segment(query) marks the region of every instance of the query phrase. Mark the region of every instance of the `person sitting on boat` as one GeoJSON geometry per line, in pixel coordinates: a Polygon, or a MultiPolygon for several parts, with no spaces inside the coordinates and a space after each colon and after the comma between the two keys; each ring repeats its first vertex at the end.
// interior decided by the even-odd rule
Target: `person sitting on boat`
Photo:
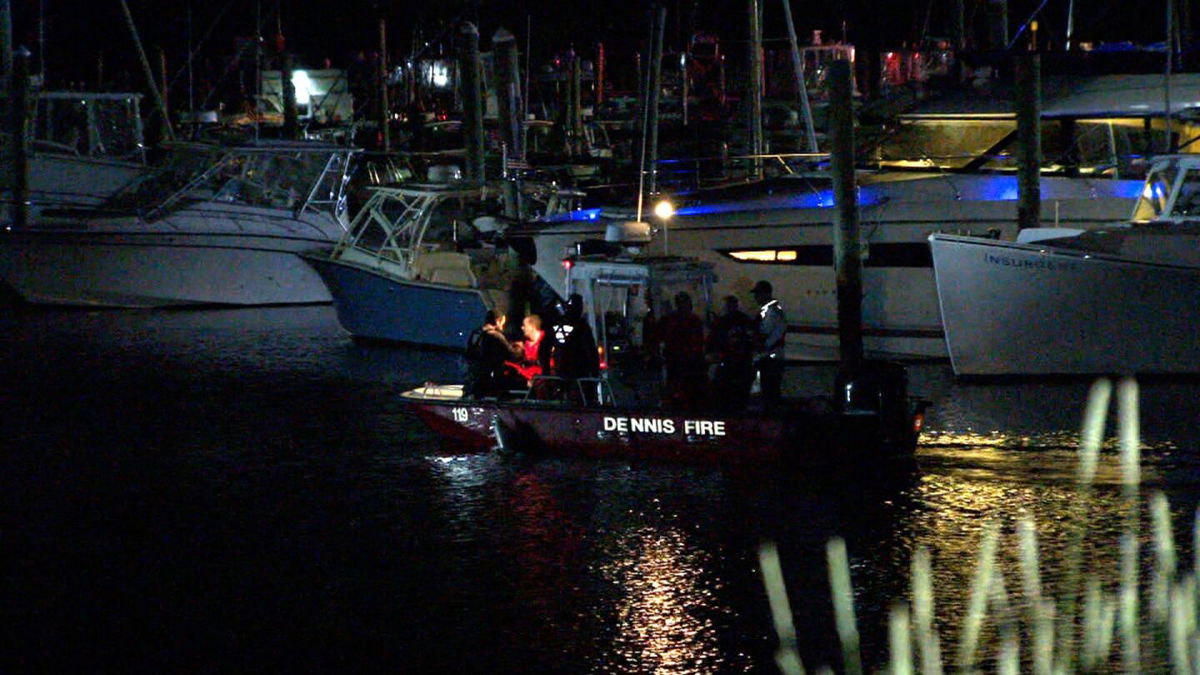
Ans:
{"type": "Polygon", "coordinates": [[[724,298],[724,313],[714,319],[708,345],[709,359],[715,364],[711,386],[718,399],[718,407],[727,411],[736,412],[744,409],[749,398],[751,386],[754,378],[754,360],[757,336],[755,323],[749,316],[740,310],[738,297],[731,295],[724,298]]]}
{"type": "Polygon", "coordinates": [[[757,323],[760,348],[754,362],[760,382],[764,411],[773,409],[779,404],[781,397],[781,387],[784,364],[784,348],[786,336],[786,319],[783,309],[778,301],[773,298],[773,288],[769,281],[761,280],[753,287],[752,292],[755,300],[760,306],[757,323]]]}
{"type": "Polygon", "coordinates": [[[685,292],[679,292],[674,299],[675,310],[665,317],[661,325],[660,339],[663,349],[663,359],[666,372],[664,386],[664,403],[669,406],[696,409],[707,395],[706,367],[704,352],[704,322],[694,314],[691,296],[685,292]]]}
{"type": "Polygon", "coordinates": [[[545,374],[550,374],[550,345],[545,339],[545,333],[540,315],[530,314],[525,317],[522,323],[522,331],[525,339],[516,344],[517,351],[513,360],[508,361],[506,365],[518,376],[522,379],[526,387],[533,387],[535,377],[545,374]]]}
{"type": "MultiPolygon", "coordinates": [[[[572,294],[564,304],[560,321],[553,326],[552,361],[553,373],[567,381],[565,385],[569,396],[576,397],[579,393],[579,387],[572,381],[581,378],[597,378],[600,372],[599,355],[591,328],[584,316],[582,295],[572,294]]],[[[583,402],[590,404],[593,398],[590,391],[583,402]]]]}
{"type": "Polygon", "coordinates": [[[510,369],[505,366],[505,362],[519,355],[521,349],[511,343],[504,334],[506,317],[502,312],[493,309],[487,311],[482,326],[474,330],[469,337],[466,352],[468,367],[465,389],[467,394],[475,397],[494,396],[512,388],[514,384],[510,369]]]}

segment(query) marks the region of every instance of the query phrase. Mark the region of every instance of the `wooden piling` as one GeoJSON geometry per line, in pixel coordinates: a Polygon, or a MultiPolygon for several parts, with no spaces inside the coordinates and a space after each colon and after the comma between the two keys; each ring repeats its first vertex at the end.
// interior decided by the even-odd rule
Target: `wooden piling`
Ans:
{"type": "MultiPolygon", "coordinates": [[[[380,60],[379,64],[380,70],[380,120],[382,139],[382,148],[385,153],[391,150],[389,86],[389,72],[387,42],[386,19],[381,16],[379,23],[380,60]]],[[[478,56],[478,36],[476,32],[476,56],[478,56]]]]}
{"type": "Polygon", "coordinates": [[[750,72],[747,81],[749,89],[748,96],[749,103],[748,110],[749,154],[753,156],[751,174],[751,178],[761,178],[763,174],[763,164],[761,156],[764,152],[764,135],[762,121],[762,99],[764,87],[764,68],[762,46],[761,12],[758,0],[748,0],[747,12],[749,20],[748,65],[750,72]]]}
{"type": "Polygon", "coordinates": [[[11,4],[10,0],[0,0],[0,79],[0,85],[6,91],[10,91],[12,74],[14,66],[13,57],[14,50],[13,46],[12,23],[11,4]]]}
{"type": "Polygon", "coordinates": [[[459,57],[461,78],[460,85],[463,108],[463,126],[466,155],[465,177],[478,184],[483,184],[485,177],[484,165],[483,130],[483,102],[481,88],[481,73],[478,29],[474,24],[467,22],[460,27],[459,57]]]}
{"type": "Polygon", "coordinates": [[[596,49],[596,54],[594,84],[594,103],[597,108],[605,101],[606,57],[604,43],[598,43],[596,49]]]}
{"type": "MultiPolygon", "coordinates": [[[[492,36],[493,49],[496,55],[496,72],[498,77],[497,96],[501,139],[506,149],[506,157],[519,160],[524,158],[521,115],[521,100],[519,62],[519,55],[515,36],[502,26],[492,36]]],[[[518,188],[512,179],[503,181],[502,187],[505,205],[505,215],[511,218],[521,218],[518,188]]],[[[501,173],[508,179],[507,166],[501,173]]]]}
{"type": "Polygon", "coordinates": [[[13,140],[12,169],[13,224],[17,229],[28,226],[31,197],[30,192],[30,175],[29,171],[30,143],[29,114],[31,91],[29,67],[30,52],[22,47],[14,51],[12,62],[10,98],[11,131],[13,140]]]}
{"type": "Polygon", "coordinates": [[[494,34],[492,39],[497,61],[496,71],[498,78],[498,113],[501,121],[500,128],[501,138],[508,150],[510,157],[523,158],[524,154],[520,115],[522,98],[520,80],[518,47],[515,36],[502,26],[494,34]]]}
{"type": "Polygon", "coordinates": [[[164,120],[170,120],[169,107],[169,79],[166,52],[164,48],[160,46],[158,49],[159,65],[159,78],[161,85],[161,94],[163,102],[163,116],[164,120]]]}
{"type": "Polygon", "coordinates": [[[834,260],[837,285],[839,346],[843,369],[853,371],[861,363],[863,356],[862,333],[862,260],[854,161],[854,121],[852,84],[850,62],[838,59],[829,65],[828,80],[830,93],[829,110],[832,172],[835,202],[837,206],[837,222],[833,232],[834,260]]]}
{"type": "Polygon", "coordinates": [[[299,127],[297,103],[295,85],[293,81],[293,62],[291,53],[286,50],[280,54],[280,72],[284,119],[282,133],[285,139],[296,139],[299,135],[299,127]]]}
{"type": "Polygon", "coordinates": [[[1008,14],[1007,0],[989,0],[987,9],[989,25],[989,49],[997,51],[1006,49],[1009,41],[1008,14]]]}
{"type": "Polygon", "coordinates": [[[1020,52],[1016,58],[1016,106],[1018,151],[1018,205],[1017,222],[1019,230],[1039,226],[1041,205],[1040,192],[1041,141],[1040,136],[1040,56],[1032,52],[1020,52]]]}

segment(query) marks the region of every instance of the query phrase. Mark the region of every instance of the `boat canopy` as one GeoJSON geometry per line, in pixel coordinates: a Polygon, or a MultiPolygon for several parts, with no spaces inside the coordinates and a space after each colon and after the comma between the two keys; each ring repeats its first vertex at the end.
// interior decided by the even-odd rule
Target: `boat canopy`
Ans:
{"type": "Polygon", "coordinates": [[[712,304],[712,288],[716,278],[713,264],[691,258],[675,257],[639,257],[583,256],[568,259],[567,294],[580,293],[590,326],[606,355],[618,355],[624,351],[643,347],[643,327],[647,317],[662,320],[676,293],[687,292],[703,318],[707,318],[712,304]]]}
{"type": "MultiPolygon", "coordinates": [[[[372,185],[370,197],[353,219],[347,232],[336,244],[330,257],[387,269],[401,278],[438,280],[460,286],[475,286],[476,279],[470,278],[452,280],[447,277],[449,270],[422,270],[421,265],[451,265],[469,278],[472,274],[467,257],[447,247],[477,236],[478,232],[472,225],[461,226],[487,210],[480,202],[499,200],[499,192],[489,187],[460,184],[416,184],[400,187],[372,185]]],[[[491,208],[499,209],[498,203],[491,208]]]]}

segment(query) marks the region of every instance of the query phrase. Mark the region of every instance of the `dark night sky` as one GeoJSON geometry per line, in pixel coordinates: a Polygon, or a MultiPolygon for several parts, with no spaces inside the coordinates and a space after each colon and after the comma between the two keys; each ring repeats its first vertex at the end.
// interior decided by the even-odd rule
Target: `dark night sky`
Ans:
{"type": "MultiPolygon", "coordinates": [[[[289,47],[300,55],[301,65],[314,65],[324,58],[343,66],[356,52],[376,49],[378,17],[388,18],[390,53],[406,54],[418,27],[428,38],[466,6],[461,1],[351,0],[336,2],[305,0],[212,0],[202,3],[195,0],[128,0],[143,40],[151,51],[164,46],[171,70],[183,62],[191,7],[192,33],[197,40],[211,28],[213,33],[205,51],[216,56],[232,53],[234,36],[251,34],[258,12],[266,17],[264,35],[275,34],[277,5],[289,47]]],[[[118,1],[13,0],[15,40],[38,53],[37,19],[44,6],[46,63],[52,84],[95,79],[97,56],[103,50],[106,75],[136,69],[137,62],[118,1]]],[[[481,0],[479,14],[484,44],[498,25],[506,25],[524,44],[527,20],[531,20],[534,58],[572,45],[584,51],[597,41],[604,41],[612,54],[636,48],[646,32],[646,3],[623,0],[481,0]]],[[[815,28],[839,38],[843,20],[852,43],[894,46],[917,39],[927,21],[931,35],[947,35],[953,0],[848,0],[840,1],[791,0],[802,40],[815,28]]],[[[1160,41],[1163,33],[1165,0],[1137,3],[1126,0],[1077,1],[1076,34],[1081,40],[1160,41]]],[[[667,0],[668,15],[667,42],[670,50],[693,29],[712,31],[727,41],[726,52],[741,57],[735,41],[746,39],[745,0],[667,0]]],[[[1048,0],[1042,16],[1043,35],[1064,33],[1067,0],[1048,0]]],[[[767,38],[785,36],[780,0],[761,0],[765,9],[764,32],[767,38]]],[[[1041,4],[1039,0],[1009,0],[1009,17],[1014,30],[1041,4]]],[[[966,0],[967,12],[982,28],[987,0],[966,0]]]]}

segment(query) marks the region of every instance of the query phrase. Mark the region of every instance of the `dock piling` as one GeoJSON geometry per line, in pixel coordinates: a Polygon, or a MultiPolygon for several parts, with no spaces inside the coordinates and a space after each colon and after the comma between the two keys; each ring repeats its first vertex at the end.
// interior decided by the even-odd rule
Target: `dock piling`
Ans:
{"type": "Polygon", "coordinates": [[[1035,228],[1040,225],[1040,173],[1041,151],[1040,128],[1040,58],[1036,53],[1022,52],[1016,58],[1016,106],[1018,149],[1018,229],[1035,228]]]}
{"type": "Polygon", "coordinates": [[[483,139],[483,102],[481,88],[481,72],[478,29],[474,24],[467,22],[460,27],[459,57],[461,77],[461,87],[464,118],[463,124],[466,156],[466,164],[464,173],[469,180],[482,184],[485,178],[483,139]]]}
{"type": "Polygon", "coordinates": [[[862,259],[854,162],[854,126],[852,88],[850,64],[844,60],[837,60],[830,64],[828,78],[830,94],[829,114],[830,120],[831,154],[834,194],[837,207],[837,223],[833,231],[834,260],[837,283],[838,328],[840,353],[843,368],[850,371],[857,369],[863,359],[862,330],[862,259]]]}

